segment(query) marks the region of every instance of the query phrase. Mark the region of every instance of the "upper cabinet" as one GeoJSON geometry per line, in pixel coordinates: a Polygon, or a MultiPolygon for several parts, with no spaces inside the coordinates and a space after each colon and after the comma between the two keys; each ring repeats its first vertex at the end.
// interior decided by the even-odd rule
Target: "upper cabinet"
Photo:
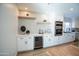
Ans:
{"type": "Polygon", "coordinates": [[[31,19],[35,20],[35,18],[36,18],[34,14],[29,12],[23,11],[19,11],[19,15],[18,18],[21,19],[31,19]]]}

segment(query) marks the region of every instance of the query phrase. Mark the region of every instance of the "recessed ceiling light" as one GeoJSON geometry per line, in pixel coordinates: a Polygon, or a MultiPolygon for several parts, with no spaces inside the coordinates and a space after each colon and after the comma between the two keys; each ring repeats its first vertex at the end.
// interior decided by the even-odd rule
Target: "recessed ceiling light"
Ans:
{"type": "Polygon", "coordinates": [[[75,8],[70,8],[70,11],[73,11],[74,9],[75,8]]]}
{"type": "Polygon", "coordinates": [[[26,11],[28,8],[25,8],[26,11]]]}

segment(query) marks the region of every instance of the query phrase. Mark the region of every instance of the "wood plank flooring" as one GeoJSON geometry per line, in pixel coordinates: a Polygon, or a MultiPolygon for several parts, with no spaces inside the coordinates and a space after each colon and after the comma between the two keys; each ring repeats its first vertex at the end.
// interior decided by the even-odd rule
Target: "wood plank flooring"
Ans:
{"type": "Polygon", "coordinates": [[[50,54],[56,56],[54,55],[59,56],[79,56],[79,48],[77,48],[72,45],[67,45],[69,46],[65,46],[57,47],[49,49],[49,51],[48,51],[50,54]]]}
{"type": "Polygon", "coordinates": [[[18,56],[79,56],[79,47],[77,47],[72,43],[69,43],[61,45],[48,48],[39,49],[37,50],[24,52],[18,53],[18,56]]]}

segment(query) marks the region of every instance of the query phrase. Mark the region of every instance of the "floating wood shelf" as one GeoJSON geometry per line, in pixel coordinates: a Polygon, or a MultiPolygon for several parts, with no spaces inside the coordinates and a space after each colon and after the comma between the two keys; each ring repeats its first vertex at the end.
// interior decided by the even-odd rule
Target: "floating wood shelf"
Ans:
{"type": "Polygon", "coordinates": [[[25,16],[18,16],[19,19],[31,19],[35,20],[35,17],[25,16]]]}
{"type": "Polygon", "coordinates": [[[37,24],[52,24],[49,22],[37,22],[37,24]]]}

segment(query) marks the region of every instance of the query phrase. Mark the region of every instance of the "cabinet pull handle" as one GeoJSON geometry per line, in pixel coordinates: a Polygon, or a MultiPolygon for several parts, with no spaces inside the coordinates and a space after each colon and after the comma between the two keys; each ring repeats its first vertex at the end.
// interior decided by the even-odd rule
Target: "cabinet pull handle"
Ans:
{"type": "Polygon", "coordinates": [[[27,41],[25,41],[25,44],[27,44],[27,41]]]}
{"type": "Polygon", "coordinates": [[[21,38],[19,39],[23,39],[25,38],[21,38]]]}
{"type": "Polygon", "coordinates": [[[31,39],[31,37],[28,38],[31,39]]]}
{"type": "Polygon", "coordinates": [[[49,40],[50,41],[51,41],[50,37],[49,40]]]}

